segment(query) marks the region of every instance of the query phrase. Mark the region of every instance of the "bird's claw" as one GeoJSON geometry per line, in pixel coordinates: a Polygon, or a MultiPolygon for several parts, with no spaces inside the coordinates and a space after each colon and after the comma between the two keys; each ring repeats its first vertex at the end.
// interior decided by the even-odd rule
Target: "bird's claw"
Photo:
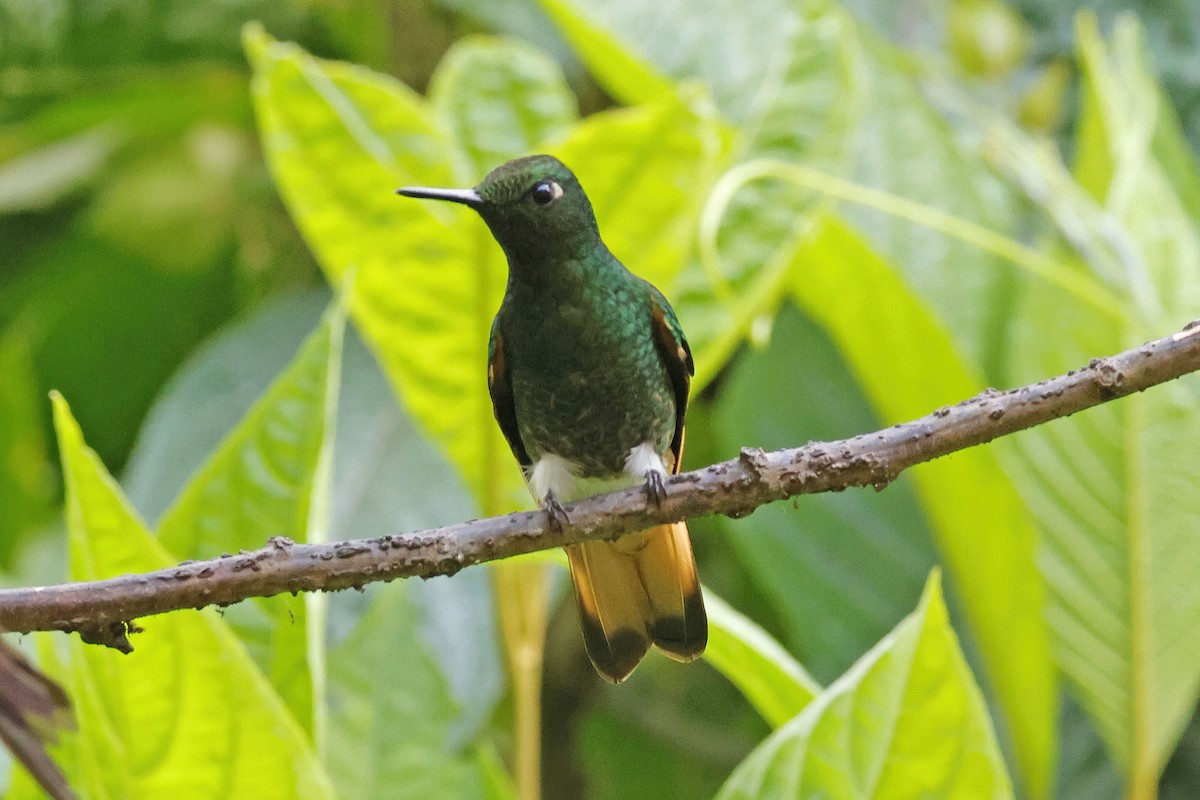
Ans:
{"type": "Polygon", "coordinates": [[[651,502],[657,507],[661,507],[666,498],[667,494],[663,473],[656,471],[648,471],[646,474],[646,483],[645,488],[648,499],[651,502]]]}
{"type": "Polygon", "coordinates": [[[552,533],[561,534],[566,526],[570,524],[570,520],[563,507],[551,493],[546,498],[544,504],[544,508],[548,516],[548,526],[552,533]]]}

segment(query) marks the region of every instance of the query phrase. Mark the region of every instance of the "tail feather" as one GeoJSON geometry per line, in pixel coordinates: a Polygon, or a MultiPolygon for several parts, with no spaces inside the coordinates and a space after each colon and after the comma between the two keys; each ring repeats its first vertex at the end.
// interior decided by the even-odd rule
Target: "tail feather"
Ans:
{"type": "Polygon", "coordinates": [[[703,652],[707,638],[706,617],[686,524],[678,523],[631,534],[615,542],[587,542],[565,548],[568,555],[588,654],[600,675],[618,684],[634,670],[652,642],[678,661],[691,661],[703,652]]]}
{"type": "Polygon", "coordinates": [[[649,607],[632,561],[607,542],[589,542],[565,547],[570,565],[586,648],[593,665],[602,676],[615,683],[623,681],[639,663],[649,647],[651,639],[648,630],[649,607]]]}
{"type": "Polygon", "coordinates": [[[703,654],[707,641],[707,620],[687,526],[681,522],[650,530],[645,545],[637,555],[636,562],[642,585],[647,593],[652,613],[651,633],[655,644],[669,657],[682,662],[690,662],[703,654]]]}

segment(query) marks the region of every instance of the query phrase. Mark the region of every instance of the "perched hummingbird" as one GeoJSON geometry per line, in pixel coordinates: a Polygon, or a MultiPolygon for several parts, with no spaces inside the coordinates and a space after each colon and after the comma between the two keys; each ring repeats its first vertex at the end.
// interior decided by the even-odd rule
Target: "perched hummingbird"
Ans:
{"type": "MultiPolygon", "coordinates": [[[[399,194],[461,203],[478,211],[507,257],[509,275],[504,299],[493,322],[489,344],[488,383],[495,417],[537,503],[549,513],[551,526],[560,528],[567,519],[561,503],[644,482],[651,501],[662,502],[667,476],[679,471],[684,441],[684,420],[694,363],[675,311],[655,287],[628,271],[602,241],[590,201],[573,173],[553,156],[537,155],[513,160],[490,171],[474,189],[401,188],[399,194]]],[[[615,683],[626,679],[653,642],[676,661],[692,661],[704,651],[708,626],[687,525],[676,522],[612,540],[566,546],[587,652],[599,674],[615,683]]]]}

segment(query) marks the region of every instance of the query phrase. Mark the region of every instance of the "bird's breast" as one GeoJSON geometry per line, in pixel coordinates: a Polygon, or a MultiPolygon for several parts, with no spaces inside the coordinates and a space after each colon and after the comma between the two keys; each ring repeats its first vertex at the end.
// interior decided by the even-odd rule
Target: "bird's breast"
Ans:
{"type": "Polygon", "coordinates": [[[546,454],[557,455],[579,466],[584,477],[603,477],[620,474],[631,447],[650,441],[664,452],[674,431],[675,407],[670,379],[656,349],[647,323],[641,336],[633,325],[584,319],[587,315],[566,310],[549,324],[531,325],[506,336],[506,352],[512,384],[515,414],[525,448],[535,460],[546,454]]]}

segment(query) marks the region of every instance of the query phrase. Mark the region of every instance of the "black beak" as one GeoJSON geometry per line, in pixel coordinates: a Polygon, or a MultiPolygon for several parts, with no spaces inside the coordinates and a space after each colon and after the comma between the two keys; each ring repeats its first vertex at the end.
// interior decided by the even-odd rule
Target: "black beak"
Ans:
{"type": "Polygon", "coordinates": [[[403,187],[396,190],[396,193],[404,196],[416,198],[441,200],[463,204],[473,208],[479,208],[483,201],[481,197],[472,189],[452,189],[417,187],[403,187]]]}

